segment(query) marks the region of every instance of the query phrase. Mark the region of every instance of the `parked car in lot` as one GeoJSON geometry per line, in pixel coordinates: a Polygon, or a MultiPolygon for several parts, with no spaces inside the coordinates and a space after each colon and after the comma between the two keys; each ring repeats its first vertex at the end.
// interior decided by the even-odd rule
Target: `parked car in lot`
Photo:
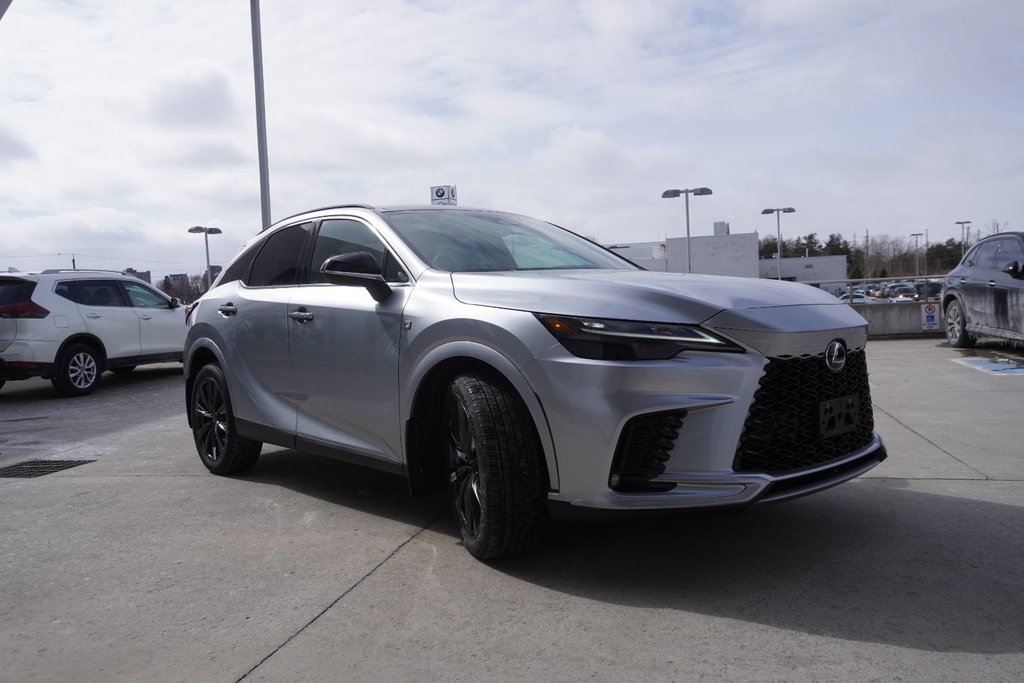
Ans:
{"type": "Polygon", "coordinates": [[[877,303],[877,300],[862,293],[852,293],[854,294],[844,293],[838,297],[840,301],[850,304],[862,304],[877,303]]]}
{"type": "Polygon", "coordinates": [[[828,292],[797,283],[646,271],[580,236],[540,220],[496,211],[448,207],[376,208],[351,205],[311,211],[283,220],[252,239],[189,311],[185,355],[187,416],[202,463],[214,474],[239,473],[255,465],[263,442],[362,463],[403,475],[414,493],[447,489],[461,538],[470,553],[485,560],[526,551],[542,538],[549,500],[618,510],[745,506],[813,493],[863,474],[887,456],[881,440],[874,432],[865,350],[866,321],[828,292]]]}
{"type": "Polygon", "coordinates": [[[988,237],[978,242],[967,252],[959,265],[948,274],[943,283],[942,298],[947,338],[951,346],[961,348],[973,346],[979,336],[991,336],[1014,340],[1024,340],[1024,232],[1005,232],[988,237]]]}
{"type": "Polygon", "coordinates": [[[184,310],[178,302],[133,276],[118,272],[83,270],[46,270],[39,272],[17,272],[0,274],[0,388],[8,380],[21,380],[36,376],[50,379],[55,389],[64,396],[80,396],[94,392],[104,370],[120,373],[129,372],[141,364],[181,360],[185,333],[184,310]]]}

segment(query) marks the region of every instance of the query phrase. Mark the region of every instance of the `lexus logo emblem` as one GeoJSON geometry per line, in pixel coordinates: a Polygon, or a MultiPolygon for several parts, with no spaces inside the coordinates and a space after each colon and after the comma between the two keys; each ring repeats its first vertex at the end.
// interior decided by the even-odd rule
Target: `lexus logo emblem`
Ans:
{"type": "Polygon", "coordinates": [[[832,373],[840,373],[844,368],[846,363],[847,351],[844,343],[840,340],[832,340],[826,347],[824,359],[827,367],[832,373]]]}

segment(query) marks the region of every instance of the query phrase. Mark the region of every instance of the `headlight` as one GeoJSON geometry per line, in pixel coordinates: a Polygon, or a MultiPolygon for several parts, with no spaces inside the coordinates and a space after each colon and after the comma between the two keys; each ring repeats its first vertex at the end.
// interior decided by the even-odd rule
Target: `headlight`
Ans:
{"type": "Polygon", "coordinates": [[[570,353],[579,357],[600,360],[654,360],[671,358],[683,351],[690,350],[742,353],[743,349],[734,343],[698,326],[572,317],[546,314],[535,314],[540,321],[570,353]]]}

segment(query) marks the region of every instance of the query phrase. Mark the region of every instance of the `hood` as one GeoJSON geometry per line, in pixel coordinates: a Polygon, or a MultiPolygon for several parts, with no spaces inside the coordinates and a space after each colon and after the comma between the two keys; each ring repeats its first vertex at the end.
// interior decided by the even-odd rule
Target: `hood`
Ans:
{"type": "Polygon", "coordinates": [[[690,324],[702,323],[722,311],[786,307],[835,306],[835,314],[845,318],[846,311],[864,323],[855,312],[831,294],[807,285],[776,280],[644,271],[577,270],[573,271],[523,271],[484,273],[452,273],[455,298],[463,303],[561,315],[690,324]]]}

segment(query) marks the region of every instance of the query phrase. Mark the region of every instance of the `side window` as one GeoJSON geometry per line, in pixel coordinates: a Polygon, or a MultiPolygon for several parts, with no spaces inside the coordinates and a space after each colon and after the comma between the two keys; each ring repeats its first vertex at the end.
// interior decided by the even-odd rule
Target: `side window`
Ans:
{"type": "Polygon", "coordinates": [[[995,269],[1002,271],[1016,261],[1020,267],[1024,267],[1024,248],[1018,240],[1011,238],[1005,238],[1000,241],[1000,248],[996,256],[995,269]]]}
{"type": "Polygon", "coordinates": [[[999,240],[991,240],[979,246],[972,258],[968,260],[968,265],[981,269],[992,269],[999,243],[999,240]]]}
{"type": "Polygon", "coordinates": [[[74,302],[79,303],[77,288],[75,285],[75,281],[61,281],[57,283],[54,290],[57,295],[74,302]]]}
{"type": "Polygon", "coordinates": [[[125,303],[118,288],[117,281],[113,280],[79,280],[77,284],[78,288],[78,303],[87,306],[114,307],[125,307],[125,303]]]}
{"type": "Polygon", "coordinates": [[[394,282],[407,282],[408,278],[398,262],[375,233],[366,225],[355,220],[339,219],[331,219],[322,222],[312,253],[308,281],[312,283],[325,282],[319,270],[324,261],[331,257],[361,251],[369,252],[380,267],[386,280],[394,282]]]}
{"type": "Polygon", "coordinates": [[[308,224],[289,226],[270,235],[258,249],[246,284],[253,287],[294,285],[298,283],[300,257],[306,239],[308,224]]]}
{"type": "Polygon", "coordinates": [[[227,268],[216,281],[217,286],[224,284],[243,279],[253,262],[260,245],[256,244],[251,247],[233,260],[227,268]]]}
{"type": "Polygon", "coordinates": [[[132,306],[138,308],[169,308],[169,303],[166,299],[143,285],[132,282],[122,281],[122,285],[126,291],[132,306]]]}

